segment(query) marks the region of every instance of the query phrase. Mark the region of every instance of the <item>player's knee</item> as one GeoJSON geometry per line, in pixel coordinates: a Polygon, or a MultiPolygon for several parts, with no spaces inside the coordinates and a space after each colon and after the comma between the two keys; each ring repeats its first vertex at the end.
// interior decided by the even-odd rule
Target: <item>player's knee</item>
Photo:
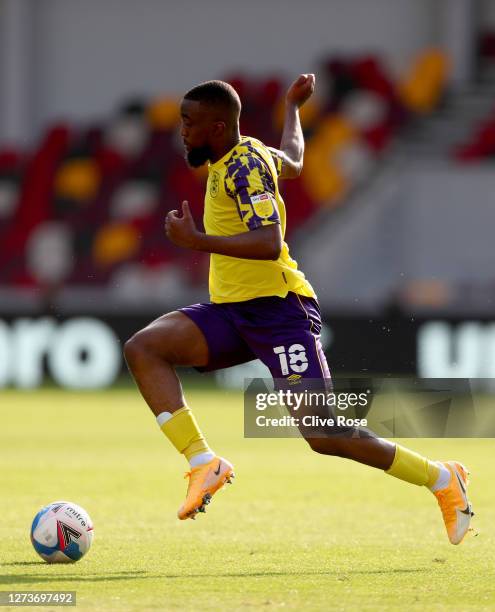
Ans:
{"type": "Polygon", "coordinates": [[[124,356],[131,370],[135,367],[148,363],[150,359],[158,359],[166,361],[172,364],[176,363],[177,356],[175,347],[177,346],[176,330],[172,321],[158,325],[152,324],[134,334],[124,345],[124,356]]]}
{"type": "Polygon", "coordinates": [[[148,331],[142,330],[135,334],[128,340],[126,342],[124,346],[124,356],[130,368],[137,367],[154,353],[152,340],[148,331]]]}
{"type": "Polygon", "coordinates": [[[135,334],[125,342],[123,351],[127,363],[131,369],[136,364],[139,359],[142,352],[142,344],[139,337],[139,332],[135,334]]]}

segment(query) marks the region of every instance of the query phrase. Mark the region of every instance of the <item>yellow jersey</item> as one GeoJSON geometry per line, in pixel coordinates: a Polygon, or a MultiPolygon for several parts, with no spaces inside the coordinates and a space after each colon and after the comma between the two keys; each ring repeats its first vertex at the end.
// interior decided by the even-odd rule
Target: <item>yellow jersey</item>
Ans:
{"type": "MultiPolygon", "coordinates": [[[[284,239],[286,222],[285,206],[278,188],[278,179],[282,166],[282,159],[261,142],[251,137],[242,137],[240,142],[217,162],[209,164],[204,209],[204,225],[206,233],[212,235],[231,236],[279,222],[284,239]]],[[[210,254],[209,289],[211,301],[215,303],[239,302],[261,297],[274,296],[284,297],[291,291],[307,297],[316,297],[312,287],[289,254],[288,244],[284,241],[278,260],[254,260],[215,254],[210,254]]]]}

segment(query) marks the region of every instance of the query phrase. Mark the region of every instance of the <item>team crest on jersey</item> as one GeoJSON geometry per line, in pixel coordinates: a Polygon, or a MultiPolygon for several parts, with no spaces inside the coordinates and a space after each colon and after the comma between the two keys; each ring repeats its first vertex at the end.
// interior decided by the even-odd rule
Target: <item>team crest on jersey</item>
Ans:
{"type": "Polygon", "coordinates": [[[214,198],[218,195],[219,189],[219,174],[217,171],[213,171],[210,178],[209,193],[212,198],[214,198]]]}
{"type": "Polygon", "coordinates": [[[251,196],[250,200],[256,217],[268,219],[274,214],[274,203],[270,194],[264,193],[263,194],[251,196]]]}

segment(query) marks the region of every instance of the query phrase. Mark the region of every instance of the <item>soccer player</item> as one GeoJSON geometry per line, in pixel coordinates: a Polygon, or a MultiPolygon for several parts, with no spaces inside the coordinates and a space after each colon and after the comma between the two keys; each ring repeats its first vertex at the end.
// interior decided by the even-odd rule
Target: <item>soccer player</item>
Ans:
{"type": "MultiPolygon", "coordinates": [[[[197,229],[186,200],[180,213],[176,209],[167,214],[165,228],[168,238],[179,247],[210,253],[209,285],[211,302],[192,305],[164,315],[133,336],[125,345],[125,357],[140,390],[165,435],[190,464],[189,483],[186,498],[178,513],[180,519],[193,518],[205,509],[215,492],[233,477],[233,465],[209,447],[186,401],[175,370],[176,366],[193,366],[203,371],[223,368],[258,358],[268,366],[274,378],[329,379],[330,375],[320,341],[320,311],[314,290],[291,256],[285,240],[285,207],[279,191],[278,181],[299,176],[303,165],[304,142],[298,110],[312,95],[315,85],[314,74],[302,74],[292,84],[286,93],[284,126],[279,150],[271,149],[255,138],[239,135],[241,103],[236,91],[224,81],[207,81],[186,92],[181,104],[182,136],[189,165],[195,167],[209,164],[204,209],[204,233],[197,229]]],[[[432,461],[400,445],[376,437],[358,438],[330,436],[306,438],[310,446],[317,453],[348,458],[385,471],[389,475],[430,489],[438,499],[450,541],[458,545],[468,530],[472,513],[467,497],[468,472],[461,463],[432,461]]]]}

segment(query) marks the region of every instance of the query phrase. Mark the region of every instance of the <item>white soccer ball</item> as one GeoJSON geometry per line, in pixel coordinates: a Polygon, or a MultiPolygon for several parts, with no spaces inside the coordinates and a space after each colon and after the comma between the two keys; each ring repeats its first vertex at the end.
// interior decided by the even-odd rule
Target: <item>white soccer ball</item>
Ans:
{"type": "Polygon", "coordinates": [[[31,527],[31,541],[36,552],[48,563],[68,563],[80,560],[88,551],[91,546],[94,534],[92,522],[87,512],[76,504],[66,501],[56,501],[42,508],[35,516],[31,527]]]}

